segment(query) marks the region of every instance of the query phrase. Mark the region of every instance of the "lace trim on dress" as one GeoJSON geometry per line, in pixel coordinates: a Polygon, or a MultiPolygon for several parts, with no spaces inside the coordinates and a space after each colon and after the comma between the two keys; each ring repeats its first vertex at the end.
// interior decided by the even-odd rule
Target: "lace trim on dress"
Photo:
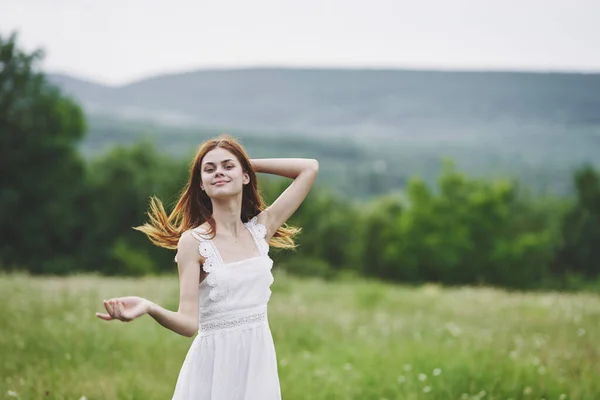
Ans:
{"type": "MultiPolygon", "coordinates": [[[[198,227],[190,231],[194,237],[199,241],[199,253],[205,260],[202,266],[203,271],[207,274],[206,281],[210,288],[209,297],[214,303],[218,303],[225,299],[229,290],[229,282],[222,258],[212,240],[202,236],[204,232],[200,231],[198,227]]],[[[267,231],[265,225],[259,223],[256,216],[245,224],[252,236],[256,246],[261,256],[268,255],[269,250],[269,246],[265,239],[267,231]]],[[[224,308],[223,304],[217,305],[216,304],[207,311],[203,311],[203,315],[213,314],[220,311],[224,308]]]]}
{"type": "Polygon", "coordinates": [[[263,311],[261,312],[255,313],[248,315],[233,317],[225,319],[221,319],[200,324],[199,332],[204,333],[217,330],[227,329],[242,326],[248,324],[253,324],[261,322],[266,321],[267,317],[267,311],[263,311]]]}
{"type": "Polygon", "coordinates": [[[196,239],[200,241],[199,248],[199,253],[205,260],[202,266],[202,268],[207,275],[206,280],[211,289],[209,293],[209,297],[213,302],[218,302],[224,299],[227,294],[227,281],[225,276],[225,272],[222,267],[223,262],[213,242],[200,236],[197,232],[192,231],[192,234],[196,239]]]}
{"type": "Polygon", "coordinates": [[[258,223],[257,215],[248,222],[246,224],[253,237],[258,250],[261,255],[268,255],[269,251],[269,245],[266,241],[265,238],[267,231],[265,224],[258,223]]]}

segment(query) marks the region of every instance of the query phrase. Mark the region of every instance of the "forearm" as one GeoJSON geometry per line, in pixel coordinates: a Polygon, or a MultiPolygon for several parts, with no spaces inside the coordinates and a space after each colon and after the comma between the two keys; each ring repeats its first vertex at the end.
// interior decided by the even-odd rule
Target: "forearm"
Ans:
{"type": "Polygon", "coordinates": [[[198,322],[197,318],[192,318],[182,313],[168,310],[154,303],[151,303],[149,309],[148,314],[162,326],[184,336],[191,337],[198,331],[198,322]]]}
{"type": "Polygon", "coordinates": [[[253,166],[256,172],[272,174],[294,179],[303,173],[312,173],[318,170],[318,163],[316,159],[293,158],[275,158],[273,159],[255,159],[251,160],[253,166]]]}

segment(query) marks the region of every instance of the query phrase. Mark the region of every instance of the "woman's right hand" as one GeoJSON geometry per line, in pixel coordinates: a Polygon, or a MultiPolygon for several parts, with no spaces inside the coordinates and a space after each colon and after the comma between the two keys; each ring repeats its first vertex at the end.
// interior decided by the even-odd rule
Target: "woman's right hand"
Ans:
{"type": "Polygon", "coordinates": [[[127,322],[144,315],[148,313],[152,304],[150,301],[144,298],[135,296],[129,296],[127,297],[112,298],[103,301],[105,307],[108,313],[96,313],[96,316],[101,319],[109,321],[116,319],[127,322]]]}

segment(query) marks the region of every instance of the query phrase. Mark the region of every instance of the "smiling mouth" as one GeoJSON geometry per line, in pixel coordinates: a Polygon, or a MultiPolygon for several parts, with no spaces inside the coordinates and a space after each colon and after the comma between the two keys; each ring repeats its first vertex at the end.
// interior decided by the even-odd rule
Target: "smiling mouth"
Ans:
{"type": "Polygon", "coordinates": [[[228,183],[230,181],[219,181],[214,183],[213,184],[213,185],[217,185],[224,184],[228,183]]]}

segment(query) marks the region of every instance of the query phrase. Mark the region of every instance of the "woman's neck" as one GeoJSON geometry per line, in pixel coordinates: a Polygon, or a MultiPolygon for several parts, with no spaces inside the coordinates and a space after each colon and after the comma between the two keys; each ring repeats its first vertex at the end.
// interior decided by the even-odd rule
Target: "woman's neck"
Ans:
{"type": "Polygon", "coordinates": [[[217,229],[217,233],[233,237],[237,239],[241,231],[244,227],[243,223],[241,220],[241,199],[233,199],[222,202],[213,201],[213,210],[212,215],[216,223],[217,229]]]}

